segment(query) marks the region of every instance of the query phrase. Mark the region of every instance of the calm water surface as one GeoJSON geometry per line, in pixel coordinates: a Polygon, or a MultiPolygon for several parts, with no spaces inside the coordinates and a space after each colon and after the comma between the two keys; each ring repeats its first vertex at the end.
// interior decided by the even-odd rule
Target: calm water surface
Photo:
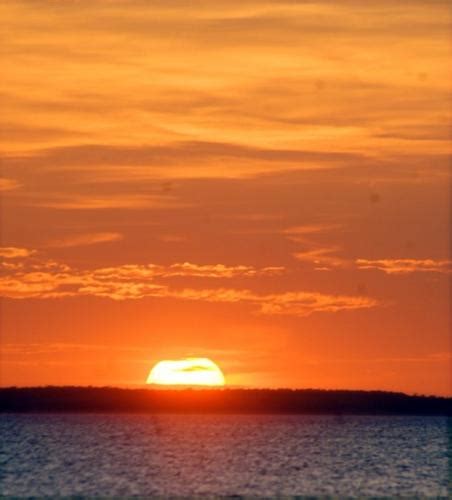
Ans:
{"type": "Polygon", "coordinates": [[[446,497],[448,476],[448,421],[440,417],[374,417],[294,416],[204,416],[86,415],[1,415],[0,420],[1,441],[0,450],[0,494],[14,496],[73,495],[111,495],[120,496],[143,495],[324,495],[423,496],[446,497]]]}

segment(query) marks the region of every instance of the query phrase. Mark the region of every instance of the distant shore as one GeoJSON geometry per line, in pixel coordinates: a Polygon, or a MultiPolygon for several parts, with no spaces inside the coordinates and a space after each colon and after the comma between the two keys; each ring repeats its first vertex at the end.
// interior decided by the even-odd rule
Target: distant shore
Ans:
{"type": "Polygon", "coordinates": [[[90,413],[174,413],[261,414],[320,414],[343,415],[350,414],[377,415],[452,415],[452,398],[429,396],[408,395],[401,393],[378,391],[326,390],[308,389],[289,390],[285,389],[129,389],[108,387],[51,387],[16,388],[18,387],[0,388],[0,413],[65,412],[90,413]]]}

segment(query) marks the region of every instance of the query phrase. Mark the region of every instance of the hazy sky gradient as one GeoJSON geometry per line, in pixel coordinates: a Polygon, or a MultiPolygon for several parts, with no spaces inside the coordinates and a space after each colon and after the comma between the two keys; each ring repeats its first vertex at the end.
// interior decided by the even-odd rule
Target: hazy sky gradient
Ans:
{"type": "Polygon", "coordinates": [[[2,19],[1,146],[1,289],[2,302],[1,385],[76,384],[123,385],[144,383],[152,365],[161,359],[185,356],[210,357],[223,369],[229,385],[382,389],[441,394],[450,394],[450,249],[451,9],[448,1],[227,1],[4,1],[0,7],[2,19]]]}

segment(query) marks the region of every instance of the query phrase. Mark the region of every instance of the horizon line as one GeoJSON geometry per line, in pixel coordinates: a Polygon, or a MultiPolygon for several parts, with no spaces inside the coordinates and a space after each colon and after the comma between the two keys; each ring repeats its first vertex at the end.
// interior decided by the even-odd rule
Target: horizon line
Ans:
{"type": "Polygon", "coordinates": [[[285,387],[254,387],[234,385],[220,386],[196,385],[167,385],[145,384],[127,385],[123,386],[115,385],[55,385],[51,384],[31,386],[0,386],[0,391],[9,390],[60,389],[109,389],[128,390],[171,391],[175,392],[187,390],[200,391],[267,391],[271,392],[282,391],[300,392],[307,391],[333,392],[381,393],[402,395],[408,397],[439,398],[448,399],[452,399],[452,394],[432,394],[410,393],[401,391],[380,389],[321,388],[311,387],[299,387],[295,388],[285,387]]]}

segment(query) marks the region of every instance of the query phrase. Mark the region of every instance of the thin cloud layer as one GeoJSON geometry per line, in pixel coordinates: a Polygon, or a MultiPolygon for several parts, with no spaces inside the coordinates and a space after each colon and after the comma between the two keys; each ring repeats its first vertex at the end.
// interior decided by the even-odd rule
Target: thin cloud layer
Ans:
{"type": "MultiPolygon", "coordinates": [[[[201,178],[205,177],[228,178],[243,178],[283,170],[308,170],[327,169],[370,164],[373,160],[364,154],[335,151],[324,152],[306,149],[271,148],[264,146],[241,145],[233,142],[193,141],[176,141],[164,144],[152,144],[136,146],[128,145],[115,146],[111,145],[83,145],[64,147],[57,147],[23,155],[11,154],[5,155],[2,161],[6,172],[13,176],[19,168],[29,173],[38,169],[42,175],[52,176],[57,172],[77,173],[84,178],[89,177],[92,182],[96,180],[119,183],[124,180],[124,173],[131,181],[152,180],[160,178],[201,178]]],[[[65,201],[67,207],[81,205],[83,200],[81,195],[81,200],[65,201]]],[[[50,200],[46,206],[63,205],[63,200],[58,202],[50,200]]],[[[103,199],[91,195],[93,203],[100,204],[103,199]]]]}
{"type": "MultiPolygon", "coordinates": [[[[448,119],[443,102],[450,98],[447,67],[450,26],[447,2],[412,2],[402,9],[397,3],[375,1],[254,2],[231,1],[227,3],[186,2],[103,2],[76,3],[34,2],[11,0],[2,7],[6,36],[2,49],[4,69],[2,104],[5,127],[4,150],[40,163],[51,150],[57,164],[64,149],[74,148],[73,162],[83,165],[88,145],[94,145],[87,160],[127,161],[127,149],[133,165],[141,155],[140,165],[180,160],[180,144],[215,144],[208,155],[221,159],[223,144],[257,150],[232,152],[232,156],[258,161],[248,170],[263,171],[259,164],[285,162],[295,167],[297,150],[303,163],[303,151],[312,150],[322,154],[327,163],[340,153],[365,157],[370,151],[379,157],[406,152],[407,140],[413,153],[448,151],[446,130],[448,119]],[[389,45],[392,58],[380,58],[389,45]],[[327,54],[325,58],[325,40],[332,40],[327,54]]],[[[217,163],[214,175],[224,175],[228,169],[217,163]]],[[[185,175],[198,175],[197,167],[193,164],[185,175]]],[[[194,146],[192,156],[200,155],[194,146]]]]}
{"type": "Polygon", "coordinates": [[[16,180],[7,178],[0,178],[0,192],[5,191],[9,191],[17,189],[21,186],[20,185],[16,180]]]}
{"type": "Polygon", "coordinates": [[[349,263],[347,259],[341,258],[335,255],[341,248],[333,245],[332,247],[318,247],[302,252],[297,252],[292,255],[299,261],[309,263],[315,266],[316,269],[321,270],[330,270],[336,268],[345,268],[349,267],[349,263]]]}
{"type": "Polygon", "coordinates": [[[120,209],[125,210],[148,209],[171,209],[182,208],[185,206],[170,196],[147,195],[133,194],[115,193],[102,196],[83,195],[73,196],[65,196],[59,195],[45,199],[36,198],[32,196],[23,204],[43,208],[50,208],[62,210],[107,210],[111,209],[115,210],[120,209]]]}
{"type": "Polygon", "coordinates": [[[90,270],[78,270],[53,261],[42,262],[35,260],[17,269],[4,268],[4,272],[0,280],[0,296],[16,299],[44,299],[89,296],[108,298],[114,300],[142,299],[147,297],[209,302],[214,303],[248,304],[256,308],[261,314],[280,315],[307,316],[315,312],[334,312],[375,307],[379,303],[374,299],[367,297],[325,294],[314,292],[300,291],[269,294],[261,294],[248,289],[224,288],[175,288],[158,281],[177,276],[203,278],[228,279],[235,277],[275,276],[284,270],[280,267],[267,267],[260,269],[249,266],[199,265],[190,263],[174,264],[166,267],[153,264],[143,265],[128,265],[90,270]]]}
{"type": "Polygon", "coordinates": [[[7,259],[23,258],[31,255],[36,252],[35,251],[24,248],[12,247],[0,247],[0,257],[3,257],[7,259]]]}
{"type": "Polygon", "coordinates": [[[291,227],[284,230],[283,233],[289,240],[305,248],[303,251],[294,252],[292,255],[298,261],[313,265],[316,270],[325,271],[349,267],[349,263],[347,259],[336,255],[342,251],[341,247],[337,245],[326,245],[319,242],[316,238],[333,233],[342,227],[340,224],[311,224],[309,225],[291,227]]]}
{"type": "Polygon", "coordinates": [[[374,269],[382,271],[388,274],[408,274],[420,272],[428,272],[449,274],[452,273],[452,260],[418,259],[378,259],[374,260],[362,259],[357,259],[356,264],[359,269],[374,269]]]}
{"type": "Polygon", "coordinates": [[[284,272],[284,268],[276,266],[257,269],[251,266],[226,266],[222,264],[212,265],[199,265],[186,262],[181,264],[174,264],[168,267],[162,274],[162,276],[170,277],[171,276],[185,276],[206,277],[229,278],[237,276],[244,276],[249,277],[261,275],[267,275],[271,276],[280,274],[284,272]]]}
{"type": "Polygon", "coordinates": [[[98,233],[91,233],[75,235],[64,238],[51,241],[47,246],[55,248],[68,248],[82,246],[87,246],[118,241],[124,238],[121,233],[113,232],[100,232],[98,233]]]}

